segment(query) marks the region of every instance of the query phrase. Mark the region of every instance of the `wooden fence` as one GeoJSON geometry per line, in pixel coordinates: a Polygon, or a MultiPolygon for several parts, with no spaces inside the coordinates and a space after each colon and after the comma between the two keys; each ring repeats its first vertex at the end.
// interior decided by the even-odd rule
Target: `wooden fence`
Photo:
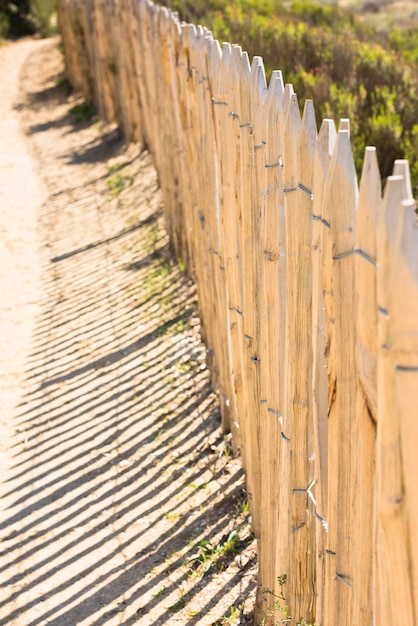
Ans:
{"type": "Polygon", "coordinates": [[[418,625],[418,486],[418,365],[418,237],[407,162],[398,160],[382,194],[375,148],[366,147],[362,177],[358,186],[350,145],[348,120],[341,120],[338,133],[332,120],[323,120],[318,134],[312,101],[305,102],[302,117],[292,85],[284,86],[281,71],[274,71],[268,86],[261,57],[250,60],[238,45],[220,45],[205,28],[180,23],[177,16],[147,0],[60,0],[59,11],[68,77],[97,107],[104,119],[118,122],[129,139],[141,142],[152,150],[164,195],[167,226],[176,255],[182,258],[197,283],[201,316],[214,385],[219,393],[224,429],[231,429],[245,469],[259,559],[259,584],[256,606],[257,624],[308,623],[331,626],[418,625]]]}

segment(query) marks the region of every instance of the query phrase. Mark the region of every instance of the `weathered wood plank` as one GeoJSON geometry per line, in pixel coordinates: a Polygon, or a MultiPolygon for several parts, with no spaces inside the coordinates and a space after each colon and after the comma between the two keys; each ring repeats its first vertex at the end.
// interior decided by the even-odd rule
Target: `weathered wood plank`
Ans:
{"type": "Polygon", "coordinates": [[[287,277],[286,303],[287,307],[286,330],[286,352],[293,355],[288,364],[284,390],[284,431],[289,438],[289,516],[288,539],[292,557],[289,569],[287,597],[292,615],[297,619],[304,618],[308,621],[312,621],[315,602],[312,582],[315,557],[314,541],[315,533],[314,519],[309,495],[306,491],[313,482],[313,437],[312,404],[310,388],[312,353],[311,328],[312,275],[311,262],[312,188],[313,159],[316,139],[316,124],[312,101],[306,101],[302,120],[300,120],[299,108],[296,96],[292,96],[285,138],[284,175],[286,222],[287,277]]]}
{"type": "Polygon", "coordinates": [[[259,511],[256,504],[260,491],[260,475],[258,442],[254,435],[254,415],[252,411],[254,400],[254,393],[250,355],[252,337],[248,322],[254,314],[254,303],[251,298],[253,264],[250,260],[251,251],[254,244],[249,226],[252,218],[252,175],[253,153],[252,120],[252,110],[250,106],[250,98],[252,75],[248,54],[243,52],[241,60],[241,68],[239,88],[240,96],[240,148],[241,196],[241,254],[243,318],[243,332],[244,342],[242,346],[242,370],[245,405],[245,417],[246,467],[247,489],[249,503],[253,517],[253,524],[256,536],[259,540],[260,533],[259,522],[259,511]]]}
{"type": "Polygon", "coordinates": [[[332,253],[333,263],[332,282],[335,318],[335,363],[329,361],[328,366],[335,369],[336,385],[335,404],[336,408],[329,430],[329,450],[333,451],[329,466],[329,517],[327,585],[328,614],[327,621],[332,624],[335,619],[346,625],[358,622],[370,623],[372,613],[370,600],[371,590],[373,520],[374,454],[375,436],[375,425],[370,416],[357,368],[356,348],[357,340],[356,317],[355,231],[356,225],[357,183],[348,132],[340,130],[329,172],[331,177],[328,200],[334,209],[331,215],[332,253]]]}
{"type": "Polygon", "coordinates": [[[276,591],[277,581],[275,566],[278,531],[277,527],[280,508],[279,462],[278,456],[280,431],[279,422],[279,373],[283,366],[279,360],[280,325],[284,320],[285,311],[280,311],[280,296],[281,282],[279,256],[284,254],[284,249],[280,250],[280,235],[279,204],[283,202],[282,169],[279,162],[280,146],[280,136],[278,130],[284,87],[282,73],[277,71],[272,74],[265,103],[265,123],[264,180],[261,192],[260,219],[260,283],[260,341],[259,345],[260,363],[260,439],[261,505],[260,528],[259,584],[261,588],[257,605],[257,610],[262,620],[262,613],[271,611],[274,606],[274,595],[261,593],[263,589],[276,591]]]}
{"type": "Polygon", "coordinates": [[[376,620],[388,619],[396,622],[401,608],[403,623],[417,623],[416,550],[416,518],[409,517],[412,511],[416,512],[416,502],[415,487],[410,483],[413,475],[407,475],[414,465],[410,441],[403,437],[416,434],[416,404],[409,400],[413,382],[416,378],[414,368],[416,364],[416,303],[417,259],[415,216],[409,203],[403,204],[408,195],[408,186],[404,176],[396,175],[388,178],[385,190],[378,237],[378,301],[379,323],[378,400],[377,457],[377,484],[376,591],[375,608],[376,620]],[[402,407],[409,406],[409,412],[403,413],[402,407]],[[401,396],[402,392],[408,393],[404,400],[401,396]]]}
{"type": "Polygon", "coordinates": [[[324,605],[325,565],[327,521],[328,517],[327,503],[328,491],[328,387],[327,364],[327,324],[324,297],[324,288],[321,277],[321,264],[331,264],[331,248],[327,241],[330,237],[329,225],[323,217],[324,207],[324,187],[337,136],[333,120],[326,119],[322,122],[315,149],[313,169],[312,238],[312,410],[315,468],[315,496],[314,513],[316,520],[316,602],[316,622],[323,624],[325,614],[324,605]],[[329,251],[328,259],[322,255],[329,251]]]}

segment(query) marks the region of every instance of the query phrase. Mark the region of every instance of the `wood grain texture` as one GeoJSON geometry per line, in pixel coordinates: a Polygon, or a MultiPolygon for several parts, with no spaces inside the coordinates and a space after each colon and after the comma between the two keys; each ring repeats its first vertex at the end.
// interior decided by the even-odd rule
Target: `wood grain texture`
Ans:
{"type": "Polygon", "coordinates": [[[259,559],[259,587],[256,604],[256,621],[291,619],[295,624],[303,618],[323,626],[417,624],[418,496],[413,488],[418,469],[414,447],[417,437],[418,337],[418,239],[408,162],[397,160],[382,197],[376,150],[366,148],[359,190],[350,145],[350,119],[340,119],[338,137],[333,120],[323,120],[318,137],[313,103],[306,102],[302,118],[292,85],[283,86],[281,72],[273,72],[268,88],[262,60],[226,43],[222,48],[206,28],[181,23],[174,13],[147,0],[60,0],[58,10],[69,79],[107,120],[119,123],[127,138],[139,141],[152,152],[164,196],[167,226],[173,251],[196,281],[203,337],[206,343],[212,383],[220,399],[223,429],[233,431],[235,451],[242,455],[259,559]]]}
{"type": "Polygon", "coordinates": [[[414,440],[404,439],[405,435],[414,436],[416,425],[416,410],[410,402],[408,413],[403,413],[408,404],[408,396],[402,397],[402,393],[411,393],[416,377],[416,296],[417,269],[416,254],[417,232],[412,203],[408,199],[408,180],[399,174],[388,178],[385,190],[378,237],[378,284],[379,330],[378,397],[377,466],[377,499],[376,584],[377,590],[375,604],[376,620],[389,618],[396,621],[400,605],[405,623],[417,624],[416,547],[416,520],[410,515],[415,509],[415,499],[409,471],[413,471],[410,443],[414,440]]]}
{"type": "MultiPolygon", "coordinates": [[[[260,274],[260,341],[259,345],[260,363],[260,437],[261,507],[260,534],[260,561],[259,578],[262,588],[277,592],[277,579],[275,561],[274,539],[278,536],[277,524],[280,511],[279,454],[280,446],[279,399],[279,380],[283,373],[283,365],[279,359],[280,328],[284,320],[285,312],[280,307],[281,276],[280,271],[280,255],[285,254],[281,247],[279,205],[283,203],[282,169],[279,162],[280,148],[280,136],[278,131],[284,86],[281,72],[273,72],[270,81],[265,105],[265,124],[264,179],[260,200],[260,257],[261,261],[260,274]]],[[[274,607],[274,595],[259,593],[258,612],[271,611],[274,607]]]]}

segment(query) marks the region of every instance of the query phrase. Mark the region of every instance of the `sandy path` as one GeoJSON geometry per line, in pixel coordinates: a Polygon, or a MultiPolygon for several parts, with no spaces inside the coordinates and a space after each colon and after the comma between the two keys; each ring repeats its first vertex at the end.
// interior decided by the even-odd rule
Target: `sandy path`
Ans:
{"type": "Polygon", "coordinates": [[[18,404],[21,387],[21,376],[25,357],[29,354],[29,345],[37,306],[39,278],[37,218],[37,211],[42,203],[45,192],[42,182],[36,173],[33,158],[29,155],[17,117],[13,109],[18,94],[19,74],[24,61],[39,43],[29,41],[17,46],[5,46],[0,49],[0,252],[0,335],[1,339],[0,362],[0,424],[2,431],[0,446],[0,472],[4,472],[8,459],[6,452],[10,433],[8,426],[13,408],[18,404]]]}
{"type": "MultiPolygon", "coordinates": [[[[243,501],[243,478],[238,462],[229,457],[219,426],[218,406],[209,386],[204,347],[199,340],[194,287],[169,258],[159,188],[149,155],[123,142],[117,130],[95,121],[77,126],[68,111],[78,100],[64,95],[57,87],[61,64],[54,41],[13,45],[0,51],[0,67],[6,68],[1,129],[2,218],[2,339],[8,338],[8,353],[3,364],[2,421],[7,420],[8,437],[2,435],[3,453],[8,460],[1,476],[0,625],[11,626],[73,626],[179,624],[208,626],[230,613],[229,606],[242,606],[254,589],[254,551],[243,501]],[[214,557],[209,575],[203,577],[203,559],[189,562],[191,555],[203,556],[198,542],[205,540],[219,547],[233,529],[240,531],[235,552],[214,557]],[[7,73],[25,60],[17,97],[17,76],[7,73]],[[11,111],[11,102],[18,100],[17,112],[11,111]],[[17,118],[28,136],[23,140],[17,118]]],[[[243,615],[233,623],[249,623],[243,615]]]]}

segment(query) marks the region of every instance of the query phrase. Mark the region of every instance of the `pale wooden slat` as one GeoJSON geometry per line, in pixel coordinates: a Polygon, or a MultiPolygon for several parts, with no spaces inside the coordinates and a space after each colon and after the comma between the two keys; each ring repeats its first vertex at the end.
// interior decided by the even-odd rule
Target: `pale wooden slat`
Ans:
{"type": "MultiPolygon", "coordinates": [[[[403,380],[397,368],[406,353],[414,354],[413,331],[397,333],[395,311],[402,316],[404,322],[409,318],[409,294],[411,306],[414,307],[414,292],[405,291],[397,303],[393,295],[399,296],[403,285],[395,285],[396,274],[402,261],[402,254],[411,251],[411,245],[406,245],[406,250],[401,252],[405,217],[402,204],[408,193],[404,177],[396,175],[387,178],[378,236],[378,296],[379,330],[378,391],[377,469],[377,499],[376,516],[377,524],[376,547],[376,587],[375,608],[376,620],[386,619],[396,621],[399,607],[402,606],[402,620],[406,623],[414,623],[414,601],[416,597],[411,578],[411,549],[409,529],[412,520],[409,520],[405,497],[405,470],[403,466],[403,438],[401,432],[401,417],[397,401],[396,380],[410,382],[409,372],[403,380]],[[407,343],[402,348],[403,338],[407,343]]],[[[413,271],[412,280],[404,285],[407,289],[412,287],[417,273],[413,271]]],[[[415,320],[409,319],[409,329],[414,328],[415,320]]],[[[406,416],[406,424],[413,417],[413,413],[406,416]]],[[[413,229],[412,241],[416,233],[413,229]]],[[[402,277],[407,278],[408,271],[402,277]]]]}
{"type": "MultiPolygon", "coordinates": [[[[229,253],[226,259],[226,268],[228,284],[231,341],[232,359],[232,375],[235,398],[235,416],[239,431],[236,435],[235,448],[241,451],[244,468],[246,467],[247,449],[246,451],[244,422],[245,418],[245,397],[243,385],[243,351],[244,337],[243,314],[242,265],[242,255],[241,206],[242,198],[240,129],[241,109],[240,85],[242,66],[242,48],[235,44],[232,48],[229,93],[229,134],[226,139],[233,148],[233,154],[230,162],[231,172],[229,196],[227,215],[231,218],[230,227],[225,229],[225,233],[229,234],[230,244],[229,253]]],[[[225,246],[225,253],[229,249],[225,246]]]]}
{"type": "Polygon", "coordinates": [[[356,227],[356,282],[357,304],[356,318],[357,330],[357,348],[358,368],[361,384],[372,421],[377,421],[377,353],[378,349],[377,334],[377,248],[376,237],[379,213],[381,206],[381,182],[375,147],[366,148],[361,178],[356,227]]]}
{"type": "Polygon", "coordinates": [[[264,104],[267,92],[263,60],[259,57],[253,57],[249,85],[249,117],[243,117],[242,124],[252,124],[245,127],[243,134],[247,139],[245,156],[250,169],[249,176],[248,200],[244,204],[242,212],[242,255],[244,326],[244,354],[243,369],[246,381],[245,389],[246,395],[246,415],[249,450],[254,486],[249,494],[252,502],[253,523],[255,535],[258,541],[260,536],[260,455],[258,434],[259,430],[260,402],[260,357],[259,352],[260,322],[258,302],[260,285],[260,197],[264,164],[265,128],[264,104]]]}
{"type": "Polygon", "coordinates": [[[217,238],[218,259],[214,259],[215,263],[220,263],[217,268],[218,284],[218,308],[219,314],[218,335],[219,339],[217,357],[220,370],[219,383],[219,394],[221,405],[222,421],[225,432],[231,429],[236,438],[236,405],[232,374],[230,324],[228,281],[226,274],[227,252],[225,248],[229,248],[229,230],[230,226],[228,218],[232,212],[230,188],[232,175],[231,170],[233,159],[230,146],[226,141],[227,134],[225,129],[229,122],[228,115],[231,109],[229,101],[229,79],[231,60],[231,47],[229,43],[224,43],[222,49],[222,55],[216,79],[213,83],[212,110],[214,119],[217,161],[217,168],[219,179],[218,193],[217,238]]]}
{"type": "MultiPolygon", "coordinates": [[[[298,201],[299,160],[297,151],[301,130],[301,122],[297,97],[292,88],[286,86],[284,97],[284,106],[288,102],[287,110],[283,111],[281,122],[283,175],[284,203],[284,243],[286,254],[286,281],[284,285],[286,311],[284,329],[285,330],[283,355],[289,355],[291,350],[290,345],[295,345],[297,330],[295,326],[299,320],[297,314],[295,286],[294,282],[297,270],[298,243],[296,237],[296,223],[299,218],[298,201]]],[[[292,458],[298,445],[292,436],[295,432],[294,395],[296,371],[296,362],[286,358],[286,372],[283,384],[283,394],[281,402],[280,421],[281,436],[280,441],[280,469],[281,511],[286,513],[279,516],[278,525],[278,540],[276,570],[279,576],[287,575],[285,594],[292,615],[296,593],[294,574],[294,560],[289,547],[293,523],[290,516],[292,494],[292,487],[305,489],[308,485],[292,484],[292,458]]],[[[296,499],[305,503],[305,496],[297,494],[296,499]]],[[[294,531],[299,534],[301,526],[294,525],[294,531]]],[[[283,617],[277,612],[276,618],[283,617]]]]}
{"type": "MultiPolygon", "coordinates": [[[[278,378],[283,365],[279,361],[279,348],[280,327],[286,313],[280,310],[280,296],[281,282],[279,258],[285,252],[280,249],[280,241],[279,202],[283,203],[282,169],[279,162],[280,147],[278,129],[284,86],[281,72],[275,71],[271,76],[265,105],[265,118],[266,122],[265,137],[266,145],[264,153],[264,178],[260,201],[260,233],[261,281],[259,314],[260,318],[260,418],[262,425],[259,435],[260,440],[261,504],[260,526],[259,583],[262,589],[277,590],[277,576],[275,568],[276,546],[278,539],[277,525],[280,508],[279,461],[278,457],[280,432],[279,423],[279,391],[278,378]]],[[[274,596],[260,592],[257,604],[258,613],[271,611],[274,606],[274,596]]]]}
{"type": "Polygon", "coordinates": [[[393,171],[393,175],[398,175],[403,176],[406,189],[406,199],[413,199],[412,186],[411,181],[411,177],[409,167],[409,162],[404,159],[397,159],[394,163],[393,171]]]}
{"type": "Polygon", "coordinates": [[[209,214],[211,241],[210,250],[213,278],[214,315],[215,319],[213,338],[214,362],[213,374],[215,387],[217,391],[221,406],[222,424],[225,431],[229,430],[230,425],[229,418],[230,390],[228,386],[229,378],[226,374],[229,370],[228,356],[229,352],[229,339],[227,331],[229,324],[227,317],[226,281],[224,276],[223,261],[221,246],[222,178],[222,165],[220,165],[220,158],[222,142],[220,135],[221,131],[220,127],[222,118],[226,113],[227,103],[226,96],[227,84],[222,79],[222,67],[226,62],[229,66],[230,47],[225,47],[223,52],[217,41],[213,41],[210,49],[209,60],[209,83],[211,94],[215,146],[213,155],[215,160],[216,183],[213,189],[213,208],[209,214]]]}
{"type": "Polygon", "coordinates": [[[248,363],[250,341],[246,326],[247,314],[249,319],[253,305],[248,295],[248,283],[253,269],[246,251],[252,245],[251,238],[247,225],[251,219],[252,203],[252,169],[253,157],[252,120],[250,104],[251,78],[251,68],[247,52],[243,52],[241,60],[241,68],[239,88],[240,96],[240,143],[241,201],[241,236],[242,276],[243,328],[244,342],[242,346],[242,370],[245,407],[245,415],[244,422],[246,449],[246,474],[248,498],[252,514],[255,533],[258,538],[260,534],[259,519],[259,511],[256,507],[255,503],[260,491],[260,477],[258,443],[254,438],[254,424],[252,416],[252,400],[253,394],[251,369],[252,362],[248,363]]]}
{"type": "Polygon", "coordinates": [[[288,361],[284,390],[282,431],[288,439],[283,455],[288,457],[288,466],[285,497],[289,503],[284,502],[289,511],[287,534],[291,557],[289,564],[286,596],[292,614],[310,619],[313,600],[312,591],[304,582],[311,571],[314,558],[314,547],[312,543],[312,520],[308,505],[308,495],[297,490],[307,490],[312,478],[309,466],[309,431],[310,409],[309,387],[311,360],[311,320],[310,316],[311,298],[311,212],[312,166],[314,145],[316,137],[315,119],[310,106],[305,107],[305,115],[302,123],[296,95],[292,95],[285,129],[283,162],[283,180],[285,200],[287,274],[286,295],[286,354],[294,353],[294,358],[288,361]]]}
{"type": "Polygon", "coordinates": [[[335,317],[335,348],[336,363],[328,361],[328,367],[335,368],[336,378],[335,414],[330,422],[329,435],[330,466],[329,481],[329,519],[328,548],[332,553],[327,560],[327,590],[328,612],[327,617],[330,622],[338,617],[341,624],[353,624],[361,617],[368,624],[372,616],[370,603],[372,562],[374,459],[375,426],[369,414],[357,371],[356,348],[356,319],[355,235],[357,194],[357,184],[353,160],[347,131],[340,131],[329,173],[332,177],[328,190],[328,200],[333,208],[330,218],[331,224],[333,262],[332,283],[335,317]]]}
{"type": "Polygon", "coordinates": [[[350,119],[346,118],[341,118],[340,121],[338,129],[338,132],[343,131],[341,130],[347,131],[350,135],[350,119]]]}
{"type": "Polygon", "coordinates": [[[187,86],[189,82],[189,71],[183,55],[183,45],[181,43],[178,69],[181,80],[180,98],[182,105],[180,112],[181,126],[186,125],[187,132],[181,132],[182,144],[179,154],[181,161],[181,188],[182,194],[181,209],[177,220],[178,228],[184,231],[185,224],[189,224],[186,232],[192,240],[188,248],[193,256],[192,267],[197,286],[199,301],[199,311],[202,327],[202,335],[207,345],[209,354],[214,353],[213,336],[216,331],[213,326],[213,296],[212,289],[207,287],[214,285],[213,266],[211,257],[214,204],[213,194],[217,184],[217,174],[215,166],[215,144],[212,113],[211,95],[208,88],[207,61],[212,43],[212,39],[200,33],[190,51],[192,62],[196,69],[192,74],[196,90],[196,99],[194,106],[200,110],[199,121],[201,132],[200,144],[201,149],[197,163],[193,160],[195,153],[193,135],[191,129],[192,120],[187,86]],[[194,184],[198,172],[200,176],[200,196],[198,205],[195,195],[194,184]],[[184,213],[188,218],[182,218],[184,213]]]}
{"type": "Polygon", "coordinates": [[[391,380],[387,380],[388,386],[387,391],[395,396],[396,414],[400,427],[400,450],[404,481],[404,491],[403,496],[405,503],[403,514],[405,519],[404,525],[409,559],[404,572],[404,581],[396,580],[396,588],[403,584],[409,589],[412,600],[413,623],[418,623],[418,497],[416,491],[416,477],[418,473],[418,457],[416,453],[416,443],[418,439],[418,412],[416,400],[418,385],[418,229],[415,212],[415,203],[411,198],[402,202],[401,210],[403,221],[399,238],[394,255],[393,281],[388,299],[390,335],[394,357],[395,372],[391,380]]]}
{"type": "Polygon", "coordinates": [[[239,125],[240,95],[239,86],[242,58],[242,49],[238,46],[229,47],[224,44],[220,78],[217,92],[214,96],[215,101],[213,111],[217,121],[217,141],[219,145],[219,167],[222,183],[220,209],[221,256],[226,284],[226,311],[228,326],[228,370],[227,393],[230,401],[229,412],[229,420],[233,434],[234,448],[242,452],[244,467],[246,456],[243,448],[245,437],[243,426],[243,416],[245,412],[242,378],[243,308],[241,284],[242,279],[241,260],[240,212],[241,208],[238,199],[241,194],[240,161],[240,132],[239,125]]]}
{"type": "Polygon", "coordinates": [[[325,581],[325,554],[327,540],[326,536],[328,513],[327,507],[328,485],[328,387],[327,364],[327,324],[323,288],[321,277],[321,264],[331,264],[331,253],[327,259],[323,257],[325,250],[331,252],[330,245],[326,245],[327,237],[330,237],[329,225],[323,219],[324,201],[324,186],[337,135],[334,122],[325,118],[322,123],[315,148],[313,169],[312,238],[312,403],[313,436],[314,442],[315,473],[316,527],[316,583],[317,587],[316,608],[316,619],[319,624],[324,623],[324,596],[323,592],[325,581]]]}

